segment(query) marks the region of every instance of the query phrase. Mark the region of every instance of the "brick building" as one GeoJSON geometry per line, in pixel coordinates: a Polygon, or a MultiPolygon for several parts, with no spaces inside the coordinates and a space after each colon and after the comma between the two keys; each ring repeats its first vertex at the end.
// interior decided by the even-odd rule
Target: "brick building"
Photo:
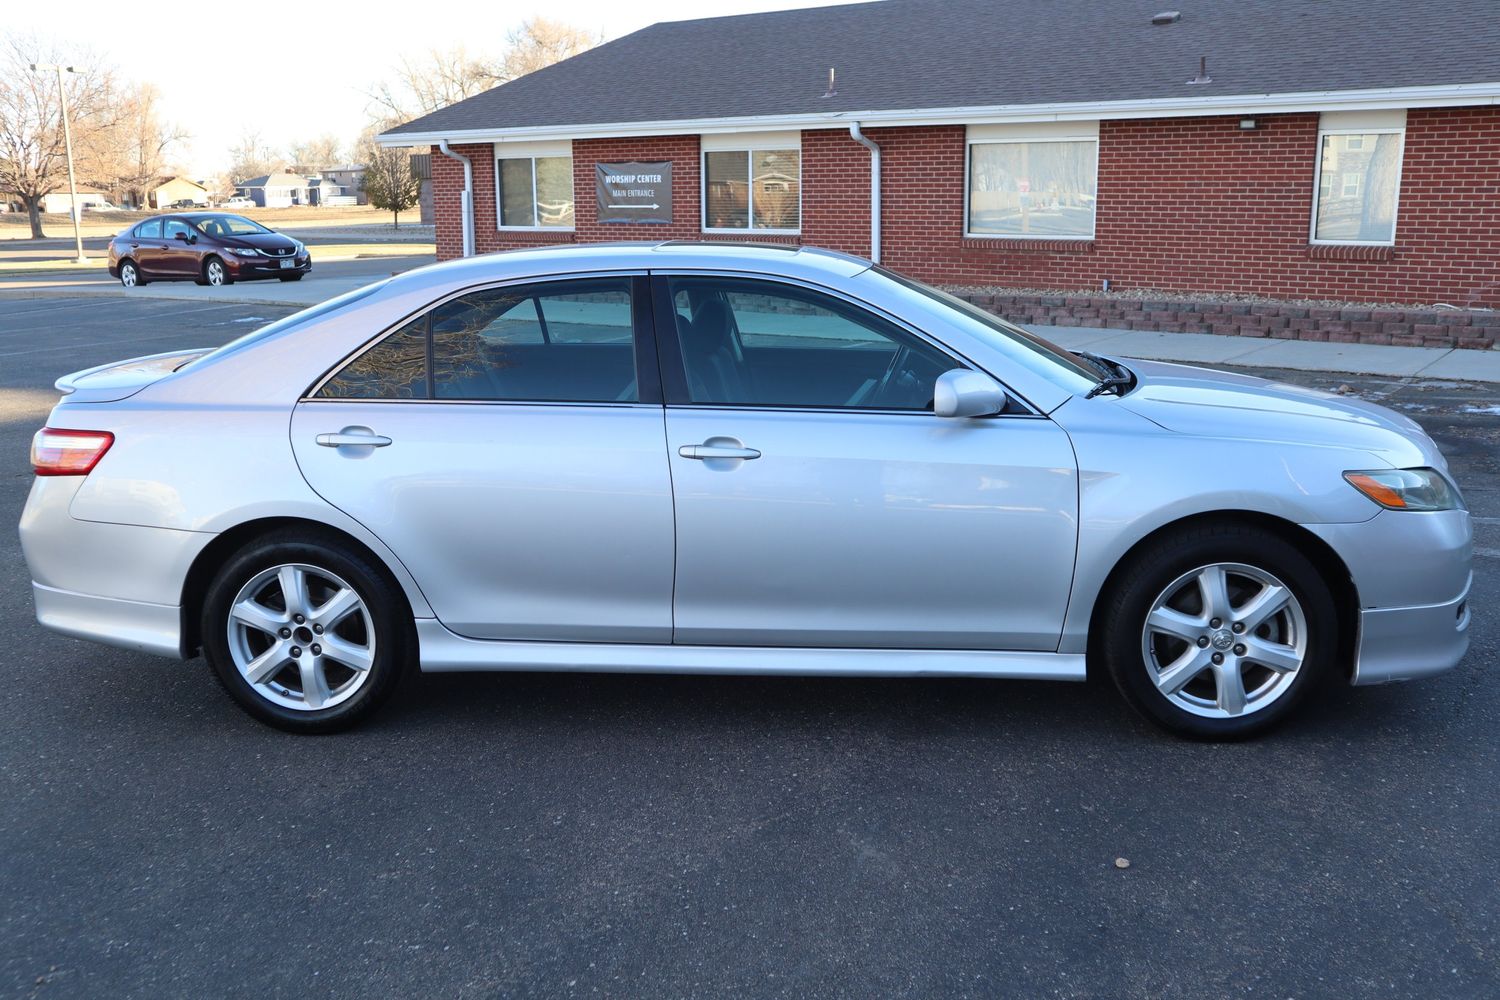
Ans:
{"type": "Polygon", "coordinates": [[[752,240],[814,244],[854,252],[931,282],[964,289],[1019,320],[1344,340],[1490,347],[1500,334],[1500,270],[1500,23],[1491,0],[1262,0],[1165,6],[1114,0],[890,0],[886,2],[658,24],[389,131],[381,142],[429,150],[439,257],[564,242],[662,238],[752,240]]]}

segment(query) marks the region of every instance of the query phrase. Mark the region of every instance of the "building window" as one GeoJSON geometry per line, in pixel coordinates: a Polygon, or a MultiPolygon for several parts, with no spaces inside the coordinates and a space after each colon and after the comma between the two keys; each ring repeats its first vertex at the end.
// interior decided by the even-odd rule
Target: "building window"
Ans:
{"type": "Polygon", "coordinates": [[[969,143],[967,234],[1032,239],[1090,239],[1094,236],[1097,180],[1098,143],[1096,138],[1046,138],[1034,140],[973,141],[969,143]]]}
{"type": "Polygon", "coordinates": [[[1404,129],[1399,128],[1346,130],[1326,128],[1326,121],[1319,138],[1317,198],[1315,202],[1312,238],[1313,243],[1335,243],[1391,245],[1394,241],[1404,129]]]}
{"type": "Polygon", "coordinates": [[[705,150],[703,154],[703,230],[708,231],[753,231],[792,234],[800,233],[800,148],[741,148],[733,149],[705,150]]]}
{"type": "Polygon", "coordinates": [[[537,156],[497,157],[497,204],[500,229],[572,229],[574,225],[574,196],[572,158],[568,156],[537,156]]]}

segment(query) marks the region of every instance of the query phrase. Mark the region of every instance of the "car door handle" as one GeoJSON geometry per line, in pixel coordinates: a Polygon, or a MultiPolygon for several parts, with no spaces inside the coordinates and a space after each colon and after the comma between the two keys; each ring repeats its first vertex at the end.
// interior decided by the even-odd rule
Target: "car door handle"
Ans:
{"type": "Polygon", "coordinates": [[[366,431],[354,432],[352,428],[347,428],[337,433],[321,433],[316,436],[316,443],[320,446],[336,448],[349,446],[366,447],[384,447],[393,443],[391,438],[366,431]]]}
{"type": "Polygon", "coordinates": [[[762,453],[758,449],[740,446],[737,441],[734,445],[718,443],[724,439],[711,439],[701,444],[680,446],[678,454],[683,458],[696,460],[729,459],[749,460],[761,457],[762,453]]]}

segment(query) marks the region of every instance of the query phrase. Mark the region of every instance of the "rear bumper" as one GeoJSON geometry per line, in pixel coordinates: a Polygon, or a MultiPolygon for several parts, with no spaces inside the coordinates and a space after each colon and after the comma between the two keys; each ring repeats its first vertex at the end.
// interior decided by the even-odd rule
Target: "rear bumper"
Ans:
{"type": "Polygon", "coordinates": [[[181,607],[102,597],[54,588],[33,582],[32,587],[38,622],[49,629],[68,636],[93,641],[120,648],[181,659],[181,607]]]}

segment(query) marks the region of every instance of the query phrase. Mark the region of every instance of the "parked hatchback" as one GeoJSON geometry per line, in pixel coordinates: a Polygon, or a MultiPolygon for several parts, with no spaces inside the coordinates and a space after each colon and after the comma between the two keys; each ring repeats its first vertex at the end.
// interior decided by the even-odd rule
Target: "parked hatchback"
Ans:
{"type": "Polygon", "coordinates": [[[109,245],[109,273],[128,288],[159,280],[192,280],[205,285],[225,285],[237,281],[276,278],[285,281],[296,281],[311,270],[310,254],[304,244],[238,215],[204,211],[151,217],[116,235],[109,245]]]}
{"type": "Polygon", "coordinates": [[[825,251],[669,243],[561,248],[487,256],[415,270],[294,315],[217,350],[176,352],[72,374],[33,450],[36,478],[20,526],[40,622],[66,634],[180,658],[202,652],[230,694],[258,719],[296,731],[348,726],[386,699],[405,670],[537,670],[1084,679],[1087,669],[1109,672],[1132,705],[1170,729],[1200,737],[1246,737],[1279,722],[1325,677],[1368,685],[1451,669],[1468,647],[1471,521],[1438,449],[1411,419],[1356,398],[1197,368],[1070,353],[952,297],[857,258],[825,251]]]}

